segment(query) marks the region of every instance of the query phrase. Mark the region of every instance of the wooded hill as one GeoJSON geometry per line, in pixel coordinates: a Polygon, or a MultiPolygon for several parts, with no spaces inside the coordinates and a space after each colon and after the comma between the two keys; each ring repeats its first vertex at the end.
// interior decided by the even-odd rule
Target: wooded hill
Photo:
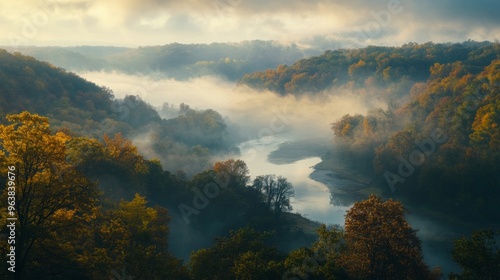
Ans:
{"type": "Polygon", "coordinates": [[[316,93],[330,88],[345,85],[352,87],[389,87],[396,83],[425,81],[430,75],[430,67],[436,63],[446,64],[460,61],[470,71],[477,74],[494,59],[498,58],[500,51],[500,45],[496,43],[467,41],[462,43],[435,44],[431,42],[423,44],[409,43],[399,47],[370,46],[358,49],[349,49],[329,50],[318,56],[302,59],[290,65],[281,65],[276,68],[245,75],[239,82],[257,89],[266,89],[281,94],[291,94],[302,95],[308,93],[316,93]]]}
{"type": "Polygon", "coordinates": [[[31,47],[5,48],[11,51],[18,51],[22,53],[63,68],[74,71],[117,71],[132,74],[144,74],[181,80],[207,75],[214,76],[219,76],[232,81],[240,79],[244,74],[276,67],[281,64],[294,62],[309,55],[321,53],[314,49],[301,49],[295,44],[288,45],[272,41],[253,40],[234,43],[190,44],[173,43],[159,46],[149,46],[134,48],[95,46],[56,47],[31,47]]]}
{"type": "Polygon", "coordinates": [[[192,175],[201,170],[209,160],[210,155],[222,151],[235,150],[234,145],[228,135],[225,122],[220,114],[213,110],[195,110],[184,104],[178,108],[169,108],[174,113],[170,119],[162,119],[156,109],[136,96],[128,96],[123,99],[115,98],[110,89],[97,85],[63,69],[18,53],[13,54],[0,49],[0,121],[5,122],[5,115],[27,111],[50,117],[53,129],[67,131],[79,135],[89,136],[101,139],[105,133],[112,136],[118,132],[131,139],[140,135],[147,140],[148,147],[171,170],[182,170],[192,175]]]}

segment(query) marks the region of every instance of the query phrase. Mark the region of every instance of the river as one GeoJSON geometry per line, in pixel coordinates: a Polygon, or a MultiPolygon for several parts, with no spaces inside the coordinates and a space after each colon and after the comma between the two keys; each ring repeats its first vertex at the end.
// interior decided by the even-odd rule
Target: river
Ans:
{"type": "MultiPolygon", "coordinates": [[[[363,112],[366,108],[352,105],[360,103],[360,99],[343,98],[331,99],[327,106],[322,102],[318,103],[300,99],[286,99],[273,95],[267,95],[263,98],[260,92],[258,100],[253,92],[246,93],[234,90],[234,84],[221,81],[214,78],[203,78],[182,82],[169,79],[157,81],[144,76],[135,76],[117,73],[89,72],[79,74],[96,83],[112,88],[116,97],[122,98],[131,93],[135,93],[139,84],[146,93],[140,97],[157,107],[167,101],[174,105],[184,102],[195,108],[211,108],[231,117],[235,123],[247,121],[249,117],[255,118],[254,112],[266,113],[260,108],[269,104],[284,104],[283,121],[288,124],[299,122],[302,126],[296,125],[310,134],[317,134],[317,129],[327,127],[330,120],[334,120],[347,113],[363,112]],[[207,92],[217,92],[217,97],[207,94],[207,92]],[[312,127],[316,129],[307,130],[312,127]]],[[[318,153],[284,163],[274,163],[268,160],[268,156],[279,148],[282,143],[297,141],[294,135],[282,133],[247,141],[239,145],[242,160],[247,163],[252,177],[268,174],[282,175],[294,185],[295,195],[291,200],[293,211],[301,214],[311,220],[327,224],[344,224],[344,215],[354,202],[363,199],[350,190],[360,188],[360,183],[351,177],[327,171],[315,171],[312,167],[321,161],[318,153]]],[[[445,273],[457,270],[457,266],[451,261],[450,251],[451,247],[450,241],[458,236],[457,230],[452,230],[439,221],[420,215],[414,212],[406,217],[412,227],[419,230],[418,235],[421,240],[425,259],[430,266],[440,265],[445,273]]],[[[275,115],[275,108],[268,111],[275,115]]],[[[262,118],[267,121],[273,117],[267,117],[262,118]]],[[[254,123],[258,126],[265,123],[254,123]]],[[[246,123],[253,123],[255,119],[246,123]]]]}
{"type": "MultiPolygon", "coordinates": [[[[273,174],[284,177],[293,184],[295,193],[291,201],[293,212],[299,213],[308,219],[322,223],[343,225],[346,212],[352,206],[354,202],[361,199],[359,195],[346,192],[349,188],[355,189],[360,187],[361,182],[346,177],[342,174],[336,174],[332,171],[315,171],[313,167],[322,160],[317,156],[308,157],[285,163],[276,163],[268,159],[269,155],[284,143],[297,140],[291,135],[279,134],[246,141],[239,145],[242,160],[246,162],[249,169],[252,180],[259,175],[273,174]],[[314,176],[315,180],[311,179],[311,175],[314,171],[314,176]]],[[[405,216],[413,228],[418,230],[417,235],[422,241],[422,247],[425,260],[430,267],[440,266],[445,276],[452,271],[458,271],[459,267],[451,260],[451,240],[460,236],[457,230],[444,225],[439,221],[413,212],[405,216]]]]}
{"type": "Polygon", "coordinates": [[[244,142],[239,147],[242,155],[241,158],[248,166],[252,180],[257,176],[262,175],[273,174],[284,177],[294,185],[295,196],[291,198],[291,203],[293,207],[293,212],[299,213],[311,220],[327,224],[343,224],[345,212],[351,205],[344,206],[340,205],[332,205],[330,202],[330,192],[328,188],[325,184],[311,179],[309,176],[313,171],[313,167],[321,161],[321,157],[313,157],[302,159],[286,164],[279,164],[273,163],[268,160],[268,155],[272,152],[278,149],[280,144],[290,140],[289,135],[283,134],[264,137],[244,142]]]}

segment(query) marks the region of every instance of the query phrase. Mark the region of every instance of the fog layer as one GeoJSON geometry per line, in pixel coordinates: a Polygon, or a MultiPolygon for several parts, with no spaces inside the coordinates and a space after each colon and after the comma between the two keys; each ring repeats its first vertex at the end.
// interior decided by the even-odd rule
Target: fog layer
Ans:
{"type": "Polygon", "coordinates": [[[284,132],[291,132],[294,136],[302,138],[331,137],[330,123],[346,114],[363,114],[374,108],[386,108],[385,102],[369,97],[377,94],[371,94],[367,97],[366,91],[360,92],[353,92],[344,88],[333,88],[321,93],[312,95],[305,94],[301,96],[280,96],[268,91],[263,92],[231,83],[217,77],[206,76],[185,81],[179,81],[171,79],[155,79],[150,76],[137,76],[114,72],[86,72],[77,74],[101,86],[105,86],[112,89],[116,98],[122,98],[128,95],[137,95],[145,101],[158,108],[165,103],[175,106],[185,103],[195,109],[214,109],[226,118],[226,123],[244,139],[251,139],[284,132]]]}

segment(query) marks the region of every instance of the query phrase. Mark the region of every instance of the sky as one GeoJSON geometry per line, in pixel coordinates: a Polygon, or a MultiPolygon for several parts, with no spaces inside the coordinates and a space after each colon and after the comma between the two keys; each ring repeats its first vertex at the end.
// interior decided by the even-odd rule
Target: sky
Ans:
{"type": "Polygon", "coordinates": [[[246,40],[272,40],[297,43],[306,45],[336,42],[340,45],[401,45],[408,42],[460,42],[470,39],[480,41],[484,40],[495,41],[500,40],[500,0],[348,0],[186,0],[182,1],[166,0],[1,0],[0,5],[0,45],[8,46],[30,45],[43,46],[107,45],[132,47],[169,44],[174,42],[185,43],[236,42],[246,40]]]}

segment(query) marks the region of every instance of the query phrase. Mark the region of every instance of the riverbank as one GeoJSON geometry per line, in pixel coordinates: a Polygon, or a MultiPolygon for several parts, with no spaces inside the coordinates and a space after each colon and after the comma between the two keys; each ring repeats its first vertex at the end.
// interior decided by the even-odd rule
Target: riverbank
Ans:
{"type": "MultiPolygon", "coordinates": [[[[458,271],[459,267],[451,259],[451,251],[453,247],[453,240],[469,233],[473,227],[470,223],[466,224],[458,221],[451,216],[424,208],[418,205],[414,205],[405,199],[384,190],[385,185],[380,180],[357,170],[344,161],[338,152],[332,150],[332,146],[318,145],[317,141],[300,140],[296,142],[287,142],[278,146],[277,150],[270,152],[267,161],[285,164],[311,157],[318,157],[318,150],[322,148],[321,161],[313,166],[309,175],[310,179],[327,187],[330,194],[331,211],[337,207],[345,209],[341,216],[345,215],[345,210],[349,209],[355,202],[365,199],[371,194],[379,195],[385,199],[392,198],[402,201],[403,205],[411,211],[406,215],[407,220],[414,229],[418,230],[417,235],[422,241],[422,247],[425,260],[431,267],[440,266],[445,276],[452,271],[458,271]]],[[[343,225],[342,220],[338,223],[343,225]]]]}
{"type": "Polygon", "coordinates": [[[322,161],[314,166],[314,170],[309,177],[314,180],[318,181],[328,186],[334,193],[350,193],[361,199],[365,199],[371,194],[382,195],[382,189],[374,184],[374,178],[361,172],[357,171],[346,163],[341,161],[335,152],[329,147],[329,152],[321,156],[322,161]],[[334,182],[340,182],[337,184],[334,182]]]}
{"type": "Polygon", "coordinates": [[[332,149],[331,139],[327,138],[314,138],[312,139],[303,139],[296,141],[288,141],[280,144],[277,149],[269,153],[267,157],[268,162],[279,165],[284,165],[293,163],[302,160],[314,157],[321,158],[320,162],[311,167],[312,171],[308,176],[310,179],[322,184],[327,187],[331,195],[331,204],[338,206],[352,206],[354,202],[366,199],[371,194],[382,195],[381,189],[373,186],[373,178],[359,172],[355,171],[355,169],[340,161],[332,149]]]}
{"type": "Polygon", "coordinates": [[[293,163],[297,161],[313,157],[323,157],[325,150],[329,149],[331,145],[331,140],[327,138],[315,138],[311,139],[306,139],[294,141],[288,141],[280,144],[277,149],[268,154],[267,159],[270,163],[276,164],[280,165],[293,163]]]}

